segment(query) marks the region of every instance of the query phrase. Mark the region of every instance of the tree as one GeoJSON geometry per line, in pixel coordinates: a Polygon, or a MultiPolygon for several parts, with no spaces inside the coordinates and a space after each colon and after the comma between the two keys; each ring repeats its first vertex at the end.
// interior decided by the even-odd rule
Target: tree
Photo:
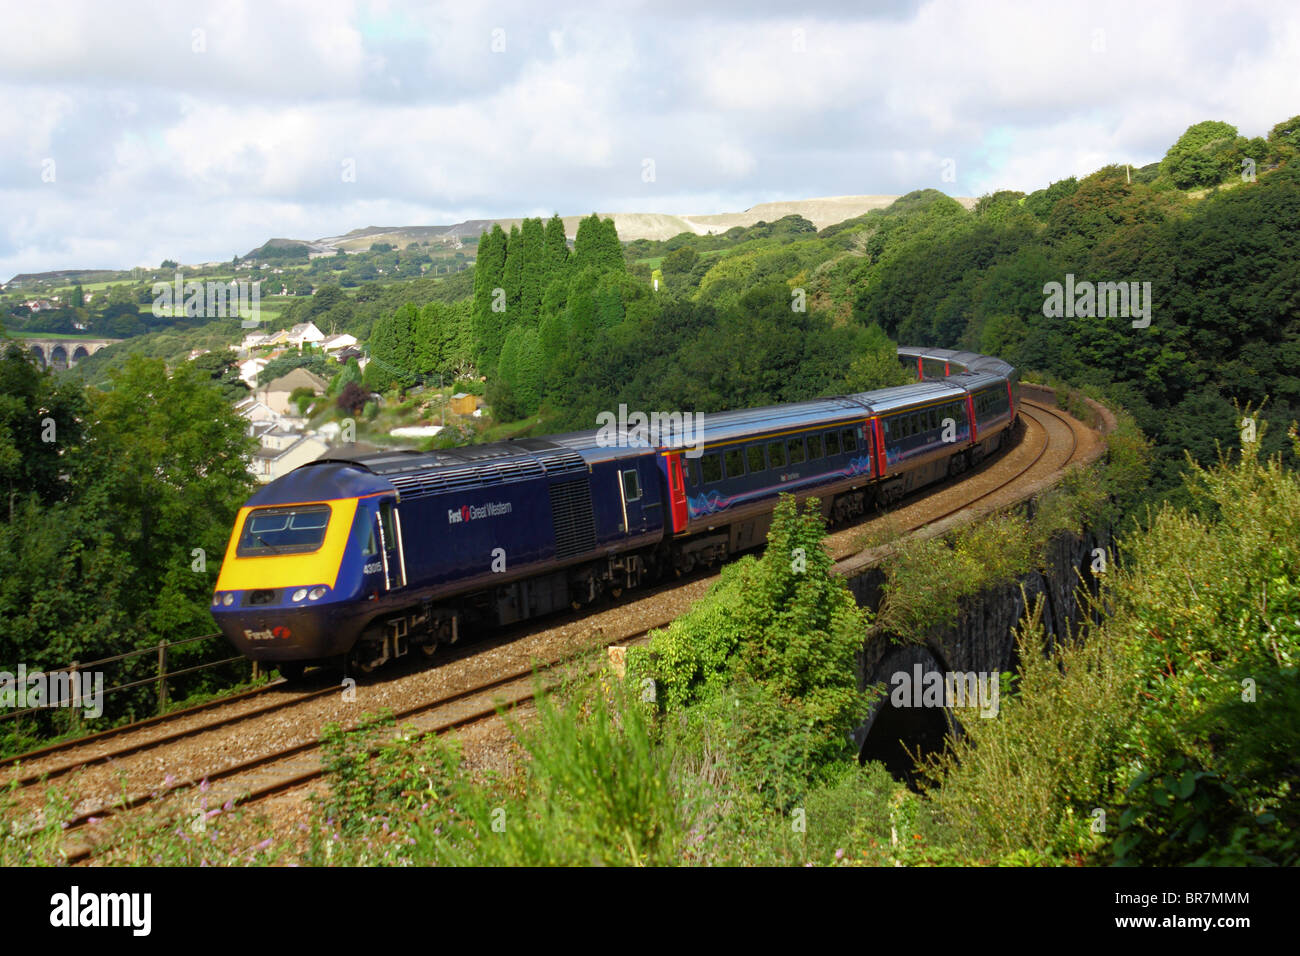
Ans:
{"type": "MultiPolygon", "coordinates": [[[[378,366],[372,379],[381,385],[381,389],[393,386],[405,389],[415,384],[417,378],[416,327],[418,320],[418,311],[415,305],[407,303],[391,314],[376,321],[371,333],[369,344],[372,365],[378,366]]],[[[370,369],[368,365],[366,376],[370,377],[370,369]]]]}
{"type": "Polygon", "coordinates": [[[196,357],[192,362],[195,367],[204,373],[221,388],[222,394],[230,401],[236,401],[246,396],[249,390],[247,384],[241,379],[236,353],[232,350],[228,349],[224,351],[210,351],[196,357]]]}
{"type": "Polygon", "coordinates": [[[0,517],[13,515],[17,500],[32,495],[45,505],[67,498],[71,490],[67,461],[74,456],[84,440],[84,421],[87,411],[84,393],[73,383],[57,379],[48,371],[39,370],[17,344],[11,342],[4,348],[0,362],[0,487],[5,495],[0,507],[0,517]]]}
{"type": "Polygon", "coordinates": [[[547,286],[562,278],[569,255],[563,220],[555,213],[546,224],[543,245],[543,272],[547,286]]]}
{"type": "Polygon", "coordinates": [[[338,408],[351,416],[355,417],[361,414],[370,394],[358,381],[349,381],[343,386],[336,403],[338,408]]]}
{"type": "Polygon", "coordinates": [[[509,241],[499,224],[494,224],[491,230],[480,237],[474,271],[474,315],[477,344],[476,357],[482,365],[494,365],[504,338],[505,313],[493,310],[498,301],[497,289],[504,293],[504,273],[509,241]]]}
{"type": "Polygon", "coordinates": [[[1161,173],[1180,189],[1186,189],[1215,185],[1231,173],[1219,155],[1222,149],[1232,145],[1237,136],[1237,129],[1226,122],[1206,121],[1190,126],[1167,152],[1160,165],[1161,173]]]}
{"type": "Polygon", "coordinates": [[[520,231],[518,226],[512,226],[508,237],[505,266],[503,276],[503,286],[505,293],[506,310],[504,315],[505,327],[509,328],[518,323],[523,279],[525,252],[520,231]]]}
{"type": "Polygon", "coordinates": [[[593,214],[580,220],[576,234],[572,260],[572,266],[575,273],[591,267],[599,267],[600,255],[601,225],[597,214],[593,214]]]}
{"type": "Polygon", "coordinates": [[[626,271],[626,264],[621,243],[618,236],[616,227],[612,218],[607,218],[600,223],[600,244],[599,263],[603,268],[621,272],[626,271]]]}
{"type": "Polygon", "coordinates": [[[684,245],[667,254],[662,261],[661,268],[665,276],[673,275],[686,274],[691,272],[700,258],[698,251],[693,246],[684,245]]]}
{"type": "Polygon", "coordinates": [[[520,287],[520,309],[517,321],[536,327],[546,278],[544,258],[544,228],[539,218],[523,220],[521,233],[522,253],[520,287]]]}

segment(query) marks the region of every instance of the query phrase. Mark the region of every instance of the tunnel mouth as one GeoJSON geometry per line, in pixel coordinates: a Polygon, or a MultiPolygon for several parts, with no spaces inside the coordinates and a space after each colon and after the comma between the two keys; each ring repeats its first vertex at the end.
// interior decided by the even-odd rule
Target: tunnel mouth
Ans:
{"type": "Polygon", "coordinates": [[[954,730],[955,721],[946,709],[929,707],[911,708],[893,707],[886,697],[872,722],[859,751],[858,763],[881,762],[893,778],[916,790],[928,776],[922,768],[927,757],[943,750],[954,730]]]}
{"type": "Polygon", "coordinates": [[[914,791],[933,778],[926,768],[929,757],[939,754],[963,733],[961,724],[950,704],[954,698],[941,690],[936,697],[936,690],[947,687],[948,670],[941,659],[926,645],[910,645],[896,650],[873,669],[873,684],[880,691],[864,721],[854,734],[859,764],[875,761],[881,763],[890,775],[914,791]]]}

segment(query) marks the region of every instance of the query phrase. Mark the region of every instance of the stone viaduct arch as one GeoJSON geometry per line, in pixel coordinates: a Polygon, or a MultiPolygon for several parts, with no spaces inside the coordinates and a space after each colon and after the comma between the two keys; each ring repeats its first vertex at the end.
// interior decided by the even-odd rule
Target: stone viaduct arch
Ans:
{"type": "Polygon", "coordinates": [[[23,346],[42,368],[50,367],[61,369],[74,367],[86,358],[103,348],[121,341],[117,339],[76,338],[68,339],[26,337],[19,340],[23,346]]]}

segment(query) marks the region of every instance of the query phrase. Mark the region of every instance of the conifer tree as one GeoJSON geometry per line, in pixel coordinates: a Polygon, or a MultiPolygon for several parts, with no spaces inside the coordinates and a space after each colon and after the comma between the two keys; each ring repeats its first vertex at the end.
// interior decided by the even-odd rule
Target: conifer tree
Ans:
{"type": "Polygon", "coordinates": [[[602,228],[598,216],[593,212],[590,216],[581,220],[577,230],[571,266],[571,271],[575,273],[599,264],[599,247],[602,228]]]}
{"type": "Polygon", "coordinates": [[[599,259],[598,263],[602,270],[626,271],[626,267],[622,248],[614,222],[611,218],[607,218],[599,223],[599,259]]]}
{"type": "Polygon", "coordinates": [[[516,320],[530,327],[536,326],[546,279],[544,268],[544,228],[540,218],[524,219],[521,232],[522,252],[520,290],[520,309],[516,320]]]}
{"type": "Polygon", "coordinates": [[[481,361],[485,360],[490,364],[494,362],[504,337],[504,313],[494,312],[492,307],[496,298],[495,290],[504,288],[504,274],[508,242],[506,235],[499,224],[494,224],[491,230],[480,237],[474,275],[474,318],[476,345],[476,355],[481,361]]]}
{"type": "Polygon", "coordinates": [[[544,273],[548,285],[562,277],[569,255],[563,220],[555,213],[546,224],[544,234],[544,251],[543,255],[544,273]]]}
{"type": "Polygon", "coordinates": [[[518,324],[525,252],[520,231],[518,226],[512,226],[509,234],[503,280],[506,301],[505,328],[510,328],[518,324]]]}

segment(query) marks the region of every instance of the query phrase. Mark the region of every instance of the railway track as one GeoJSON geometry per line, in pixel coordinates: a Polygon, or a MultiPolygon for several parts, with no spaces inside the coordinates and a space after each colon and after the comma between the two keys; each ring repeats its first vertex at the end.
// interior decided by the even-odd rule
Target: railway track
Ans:
{"type": "MultiPolygon", "coordinates": [[[[311,739],[225,767],[195,780],[178,781],[163,790],[139,793],[82,813],[67,821],[65,832],[75,837],[85,828],[122,813],[185,791],[201,789],[206,801],[205,807],[193,809],[197,814],[212,804],[249,804],[320,779],[325,773],[319,739],[311,739]]],[[[487,683],[405,708],[393,714],[398,733],[405,739],[449,732],[489,718],[535,699],[539,679],[553,674],[589,655],[597,646],[591,646],[547,663],[505,674],[487,683]]],[[[65,853],[68,863],[82,862],[98,849],[92,838],[79,841],[65,853]]],[[[604,641],[599,647],[632,646],[644,641],[655,627],[604,641]]]]}
{"type": "MultiPolygon", "coordinates": [[[[281,747],[148,792],[140,791],[80,812],[68,823],[68,831],[76,835],[95,822],[207,783],[206,798],[245,804],[318,780],[321,775],[318,735],[281,747]]],[[[995,497],[1036,470],[1046,477],[1076,460],[1081,426],[1049,407],[1026,400],[1021,406],[1026,419],[1035,423],[1025,436],[1034,442],[1028,462],[1008,469],[1006,476],[996,474],[1019,444],[989,460],[974,471],[921,491],[923,502],[934,490],[951,490],[978,479],[992,486],[937,515],[932,512],[896,532],[902,535],[955,516],[995,497]]],[[[393,715],[400,722],[416,722],[418,733],[444,733],[497,715],[499,706],[516,707],[532,698],[534,664],[403,709],[393,715]]],[[[16,778],[20,788],[90,767],[115,763],[148,750],[298,706],[340,691],[332,684],[193,726],[171,729],[16,778]]],[[[1,763],[9,765],[111,740],[238,703],[284,686],[280,681],[265,687],[76,740],[63,742],[1,763]]],[[[604,642],[604,646],[643,640],[650,631],[671,622],[671,616],[628,635],[604,642]]],[[[74,848],[68,859],[81,860],[95,851],[93,840],[74,848]]],[[[584,651],[536,666],[550,674],[584,651]]],[[[484,642],[476,642],[442,663],[480,652],[484,642]]],[[[852,563],[836,555],[838,568],[852,563]]],[[[650,594],[682,585],[680,581],[650,594]]],[[[515,640],[513,633],[499,640],[515,640]]]]}

